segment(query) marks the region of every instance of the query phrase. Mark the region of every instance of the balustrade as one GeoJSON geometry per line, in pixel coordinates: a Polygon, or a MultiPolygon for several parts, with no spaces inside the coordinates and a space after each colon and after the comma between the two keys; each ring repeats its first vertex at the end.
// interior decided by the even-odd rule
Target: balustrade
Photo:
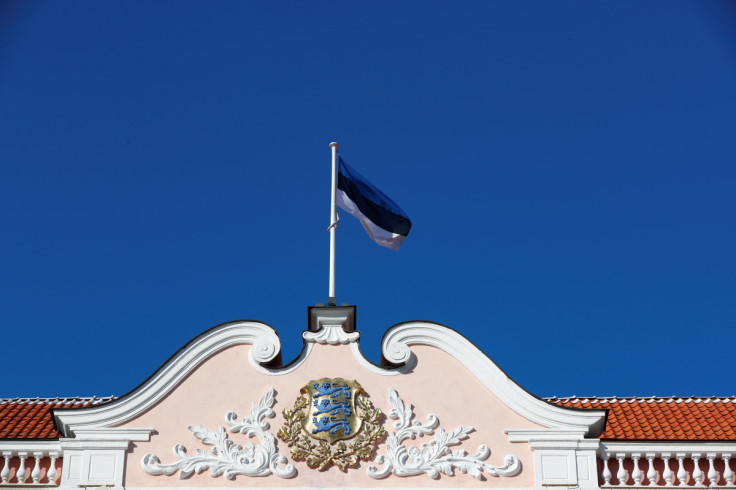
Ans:
{"type": "Polygon", "coordinates": [[[682,452],[670,453],[658,451],[654,452],[617,451],[609,449],[600,451],[600,483],[602,487],[686,487],[704,488],[709,487],[736,488],[735,475],[731,465],[732,453],[718,452],[682,452]]]}
{"type": "Polygon", "coordinates": [[[15,451],[3,450],[2,455],[3,461],[2,470],[0,470],[0,486],[5,485],[10,485],[15,486],[20,485],[57,486],[59,473],[56,465],[61,453],[57,451],[15,451]]]}

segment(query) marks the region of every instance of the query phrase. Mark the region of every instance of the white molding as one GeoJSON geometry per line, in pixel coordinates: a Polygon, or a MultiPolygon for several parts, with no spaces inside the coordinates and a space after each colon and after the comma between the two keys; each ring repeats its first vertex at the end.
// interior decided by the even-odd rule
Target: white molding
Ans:
{"type": "MultiPolygon", "coordinates": [[[[523,417],[546,428],[573,430],[590,436],[598,434],[603,429],[605,410],[577,410],[556,406],[531,395],[512,380],[487,356],[463,336],[447,327],[428,322],[409,322],[389,328],[382,342],[383,357],[400,367],[388,369],[373,365],[360,353],[358,337],[360,332],[324,334],[327,338],[333,335],[341,342],[347,340],[355,357],[364,368],[376,374],[394,376],[410,371],[416,360],[410,346],[429,345],[444,351],[463,365],[502,402],[523,417]]],[[[301,366],[310,354],[319,332],[304,332],[305,339],[310,338],[298,358],[285,368],[266,368],[260,364],[274,359],[280,351],[281,343],[275,331],[269,326],[259,322],[243,321],[230,323],[214,328],[196,338],[176,354],[146,381],[126,396],[102,405],[84,408],[53,410],[57,424],[65,435],[72,436],[78,431],[103,428],[121,424],[145,412],[173,389],[200,364],[219,352],[231,346],[246,344],[252,345],[248,356],[251,366],[259,372],[275,376],[287,374],[301,366]]],[[[328,318],[323,321],[323,329],[338,324],[340,319],[328,318]]]]}
{"type": "Polygon", "coordinates": [[[215,354],[231,346],[245,344],[253,345],[249,353],[249,361],[253,368],[263,373],[274,374],[272,370],[263,367],[259,364],[273,360],[280,353],[281,343],[274,329],[264,323],[249,321],[228,323],[208,331],[196,338],[176,354],[146,381],[126,396],[105,404],[86,408],[68,409],[55,409],[54,414],[58,426],[65,435],[70,436],[80,429],[107,427],[123,423],[146,411],[171,390],[199,365],[215,354]]]}
{"type": "Polygon", "coordinates": [[[82,440],[70,438],[68,439],[60,439],[60,443],[62,451],[73,450],[127,450],[130,446],[130,441],[126,440],[82,440]]]}
{"type": "Polygon", "coordinates": [[[720,442],[698,441],[687,442],[659,441],[643,441],[639,442],[625,441],[601,441],[599,453],[607,453],[626,454],[627,458],[633,453],[669,453],[683,455],[683,457],[688,458],[693,454],[695,455],[708,453],[727,454],[736,454],[736,442],[720,442]]]}
{"type": "MultiPolygon", "coordinates": [[[[585,435],[584,431],[576,430],[552,429],[506,429],[505,431],[509,436],[509,442],[554,441],[579,441],[583,439],[585,435]]],[[[597,446],[599,439],[594,439],[597,446]]]]}
{"type": "Polygon", "coordinates": [[[586,439],[577,441],[567,440],[562,441],[548,440],[542,440],[530,441],[530,446],[533,451],[559,449],[570,449],[578,451],[580,450],[597,451],[599,447],[599,440],[595,439],[586,439]]]}
{"type": "Polygon", "coordinates": [[[548,428],[578,430],[589,436],[596,436],[603,430],[606,412],[602,410],[574,410],[554,405],[533,396],[512,380],[484,353],[460,334],[444,326],[427,322],[408,322],[392,327],[385,335],[382,344],[382,353],[387,360],[396,364],[403,364],[412,362],[414,355],[410,348],[413,345],[429,345],[444,351],[463,364],[484,385],[506,405],[520,415],[533,422],[548,428]]]}
{"type": "Polygon", "coordinates": [[[61,451],[61,446],[59,440],[28,440],[18,439],[14,440],[4,439],[0,441],[0,452],[7,451],[11,451],[15,452],[20,451],[28,452],[41,451],[61,451]]]}
{"type": "Polygon", "coordinates": [[[91,428],[77,429],[75,432],[76,439],[85,441],[98,440],[110,441],[114,440],[144,442],[150,441],[150,436],[156,429],[152,428],[91,428]]]}
{"type": "Polygon", "coordinates": [[[414,358],[408,363],[397,368],[391,369],[386,369],[372,363],[363,356],[358,343],[352,343],[350,346],[354,356],[363,368],[372,373],[384,376],[395,376],[407,373],[412,370],[415,365],[415,360],[414,358]]]}
{"type": "Polygon", "coordinates": [[[287,366],[276,368],[270,368],[260,367],[259,371],[274,376],[278,376],[287,374],[299,368],[310,355],[315,343],[307,342],[297,358],[287,366]]]}

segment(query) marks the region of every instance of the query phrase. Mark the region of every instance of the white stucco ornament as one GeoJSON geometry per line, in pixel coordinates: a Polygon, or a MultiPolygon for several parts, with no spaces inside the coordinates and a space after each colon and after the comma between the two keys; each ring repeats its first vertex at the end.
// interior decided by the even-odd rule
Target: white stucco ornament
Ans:
{"type": "Polygon", "coordinates": [[[341,325],[326,325],[316,332],[307,331],[303,333],[303,338],[308,342],[313,343],[333,345],[356,343],[360,336],[360,332],[345,332],[341,325]]]}
{"type": "Polygon", "coordinates": [[[455,468],[462,473],[467,473],[480,480],[484,472],[492,476],[514,476],[520,472],[521,466],[519,458],[513,455],[507,455],[504,459],[504,466],[493,466],[484,461],[491,455],[488,446],[481,445],[475,455],[469,457],[464,450],[451,451],[450,446],[459,444],[473,430],[473,426],[461,426],[450,432],[445,431],[442,427],[437,428],[440,422],[434,414],[429,414],[425,425],[417,420],[411,421],[413,415],[412,404],[405,404],[393,387],[389,394],[391,409],[388,413],[389,418],[398,419],[393,424],[395,431],[387,436],[387,453],[379,455],[375,462],[385,465],[380,469],[372,465],[367,468],[367,474],[374,478],[382,478],[392,474],[399,476],[410,476],[426,474],[433,478],[437,478],[442,474],[453,476],[455,468]],[[437,429],[434,439],[418,448],[413,446],[408,448],[403,445],[404,441],[420,436],[433,434],[436,427],[437,429]]]}
{"type": "Polygon", "coordinates": [[[171,475],[179,471],[179,478],[184,479],[195,473],[199,474],[208,469],[212,478],[225,474],[226,479],[234,479],[237,475],[252,476],[267,476],[271,474],[284,478],[296,476],[296,470],[293,465],[287,463],[287,459],[276,451],[274,436],[269,432],[270,424],[263,419],[267,417],[272,418],[276,415],[272,409],[274,402],[274,391],[272,387],[258,404],[252,404],[250,417],[245,417],[239,422],[234,412],[227,413],[226,421],[230,426],[230,432],[257,438],[260,444],[248,443],[242,446],[232,441],[222,425],[215,432],[204,427],[189,426],[194,436],[205,444],[213,446],[211,452],[198,448],[195,455],[190,456],[183,445],[178,444],[173,448],[174,455],[180,459],[172,464],[162,464],[155,454],[146,454],[141,463],[143,470],[152,475],[171,475]]]}

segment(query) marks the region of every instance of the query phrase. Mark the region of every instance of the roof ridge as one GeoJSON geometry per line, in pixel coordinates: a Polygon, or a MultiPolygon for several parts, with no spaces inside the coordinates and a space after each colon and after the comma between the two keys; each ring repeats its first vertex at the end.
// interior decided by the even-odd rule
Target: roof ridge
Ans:
{"type": "Polygon", "coordinates": [[[553,396],[551,397],[543,397],[544,400],[552,402],[562,402],[567,401],[572,402],[577,401],[582,403],[587,402],[591,403],[602,402],[617,402],[621,403],[626,402],[645,402],[649,403],[654,402],[664,402],[668,403],[673,402],[679,403],[684,402],[704,403],[713,402],[736,402],[736,396],[725,396],[721,397],[717,396],[685,396],[627,396],[623,397],[619,396],[588,396],[584,397],[576,396],[569,396],[563,397],[553,396]]]}
{"type": "Polygon", "coordinates": [[[98,404],[110,401],[116,399],[117,397],[113,395],[108,396],[93,396],[83,397],[79,396],[73,397],[26,397],[4,398],[0,398],[0,405],[11,404],[80,404],[87,403],[98,404]]]}

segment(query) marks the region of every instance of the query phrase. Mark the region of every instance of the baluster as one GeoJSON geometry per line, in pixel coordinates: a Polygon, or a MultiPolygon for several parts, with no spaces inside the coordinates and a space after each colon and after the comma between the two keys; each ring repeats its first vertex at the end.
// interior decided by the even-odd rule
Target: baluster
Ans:
{"type": "Polygon", "coordinates": [[[657,486],[657,473],[654,467],[654,463],[655,453],[646,453],[646,457],[648,461],[648,468],[646,476],[649,482],[649,486],[657,486]]]}
{"type": "Polygon", "coordinates": [[[18,456],[20,460],[19,468],[16,474],[18,484],[23,484],[26,478],[27,474],[27,470],[25,466],[25,461],[27,457],[28,453],[26,452],[18,452],[18,456]]]}
{"type": "Polygon", "coordinates": [[[617,477],[619,481],[619,486],[625,486],[627,478],[626,472],[624,468],[624,462],[625,454],[617,454],[616,457],[618,461],[618,466],[617,477]]]}
{"type": "Polygon", "coordinates": [[[31,474],[32,479],[34,484],[39,484],[42,474],[41,469],[41,459],[43,456],[43,452],[32,452],[33,456],[35,460],[35,464],[31,474]]]}
{"type": "Polygon", "coordinates": [[[641,486],[642,473],[639,467],[639,461],[641,454],[635,453],[631,455],[634,465],[633,471],[631,475],[634,481],[634,486],[641,486]]]}
{"type": "Polygon", "coordinates": [[[716,453],[707,453],[706,456],[708,460],[709,464],[709,468],[707,474],[709,482],[709,486],[712,487],[717,486],[718,474],[716,471],[714,464],[714,460],[716,456],[716,453]]]}
{"type": "Polygon", "coordinates": [[[9,480],[10,476],[10,461],[12,457],[13,453],[10,451],[3,451],[2,454],[4,458],[4,465],[2,470],[0,473],[0,478],[3,484],[7,484],[9,480]]]}
{"type": "Polygon", "coordinates": [[[48,483],[51,485],[56,485],[56,480],[58,475],[56,467],[56,461],[59,456],[59,452],[50,452],[49,454],[50,460],[50,464],[48,472],[47,471],[48,483]]]}
{"type": "Polygon", "coordinates": [[[724,462],[724,468],[723,477],[725,481],[726,486],[733,486],[734,482],[733,483],[734,474],[730,467],[730,463],[729,462],[731,455],[727,453],[722,454],[722,458],[724,462]]]}
{"type": "Polygon", "coordinates": [[[664,478],[666,486],[673,486],[673,479],[674,475],[669,465],[669,461],[671,454],[669,453],[662,453],[662,457],[664,464],[664,470],[661,476],[664,478]]]}
{"type": "Polygon", "coordinates": [[[703,474],[699,467],[699,461],[701,454],[694,453],[691,457],[694,462],[694,467],[693,471],[692,476],[695,481],[695,485],[700,486],[702,485],[703,478],[703,474]]]}
{"type": "Polygon", "coordinates": [[[605,485],[610,485],[610,481],[612,477],[612,474],[609,468],[608,462],[609,460],[609,455],[606,451],[602,453],[603,465],[603,469],[602,476],[605,485]]]}
{"type": "Polygon", "coordinates": [[[685,454],[681,453],[677,453],[676,455],[677,461],[678,459],[679,466],[677,474],[677,478],[679,482],[679,486],[686,486],[687,477],[687,473],[684,467],[684,462],[685,454]]]}

